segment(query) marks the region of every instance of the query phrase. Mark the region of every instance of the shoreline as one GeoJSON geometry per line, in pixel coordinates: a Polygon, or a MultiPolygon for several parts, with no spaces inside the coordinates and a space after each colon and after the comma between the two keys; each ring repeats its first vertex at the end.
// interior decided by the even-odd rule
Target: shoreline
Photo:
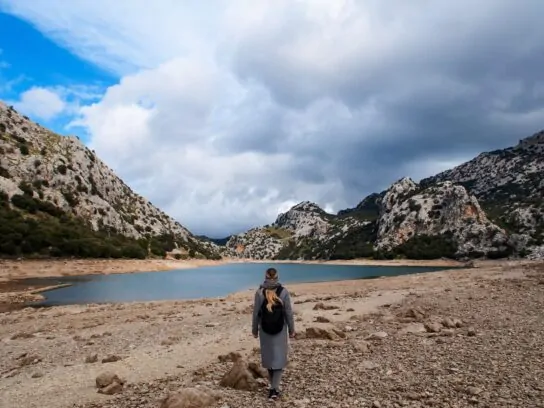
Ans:
{"type": "MultiPolygon", "coordinates": [[[[220,260],[168,260],[158,259],[136,260],[76,259],[52,260],[0,260],[0,313],[20,309],[45,299],[42,293],[62,287],[70,286],[73,284],[56,281],[55,279],[86,277],[95,275],[128,274],[198,268],[208,266],[215,266],[240,263],[269,264],[343,265],[352,266],[439,267],[453,267],[457,269],[486,268],[527,265],[539,262],[526,260],[492,260],[474,261],[467,263],[447,259],[427,260],[381,260],[363,259],[341,260],[261,260],[230,258],[225,258],[220,260]]],[[[333,285],[340,285],[349,284],[350,280],[335,280],[333,285]]],[[[293,284],[297,286],[315,283],[309,282],[293,284]]],[[[372,279],[390,278],[393,276],[379,276],[372,279]]],[[[226,296],[236,296],[238,292],[226,296]]],[[[202,300],[197,298],[192,301],[202,300]]]]}
{"type": "Polygon", "coordinates": [[[133,260],[129,259],[124,260],[100,259],[80,259],[10,260],[0,259],[0,285],[30,279],[43,279],[69,277],[79,277],[97,275],[124,274],[165,271],[183,269],[190,269],[203,267],[242,263],[267,264],[293,264],[326,265],[379,266],[416,266],[445,267],[452,266],[459,267],[466,266],[466,263],[447,259],[427,260],[375,260],[362,258],[349,260],[264,260],[250,259],[224,258],[220,260],[194,259],[189,260],[159,259],[133,260]]]}
{"type": "MultiPolygon", "coordinates": [[[[485,391],[469,393],[471,399],[476,394],[480,404],[500,407],[527,406],[544,396],[544,391],[533,387],[543,373],[538,352],[542,347],[542,304],[544,285],[544,261],[523,266],[521,262],[507,261],[490,266],[394,276],[381,279],[289,284],[295,315],[297,336],[291,342],[290,365],[286,371],[284,386],[293,403],[313,395],[323,402],[323,383],[330,383],[335,390],[334,398],[351,407],[363,405],[354,402],[345,384],[356,378],[365,388],[365,407],[379,400],[383,406],[390,401],[414,401],[413,386],[415,380],[422,391],[433,392],[433,406],[468,403],[466,388],[479,387],[485,391]],[[487,379],[510,375],[517,380],[497,384],[487,379]],[[515,394],[521,385],[536,390],[531,394],[515,394]],[[304,382],[309,372],[318,377],[309,388],[304,382]],[[429,362],[430,352],[437,369],[422,370],[429,362]],[[389,384],[408,384],[399,390],[389,384]],[[436,389],[437,376],[444,384],[436,389]],[[496,361],[507,361],[497,366],[496,361]]],[[[237,352],[248,362],[258,362],[258,342],[251,334],[251,315],[254,291],[243,290],[227,296],[195,300],[128,302],[109,304],[65,305],[42,309],[27,308],[3,315],[0,336],[4,340],[0,365],[0,405],[12,406],[14,401],[24,408],[135,408],[156,408],[165,391],[200,385],[219,394],[221,400],[215,406],[268,406],[260,390],[245,392],[220,387],[221,378],[233,367],[224,357],[237,352]],[[108,396],[97,393],[95,378],[108,370],[126,381],[119,394],[108,396]]],[[[334,406],[331,398],[323,406],[334,406]]]]}

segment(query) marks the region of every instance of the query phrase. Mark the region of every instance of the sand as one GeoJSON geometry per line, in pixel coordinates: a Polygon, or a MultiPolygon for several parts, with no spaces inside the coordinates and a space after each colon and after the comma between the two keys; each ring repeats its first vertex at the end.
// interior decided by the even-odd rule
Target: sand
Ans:
{"type": "MultiPolygon", "coordinates": [[[[168,302],[142,302],[118,304],[63,306],[44,309],[27,308],[0,314],[0,406],[25,408],[110,407],[156,407],[169,390],[199,382],[217,388],[217,378],[229,367],[218,364],[217,356],[233,351],[248,355],[258,343],[250,333],[251,290],[216,299],[168,302]],[[96,375],[111,370],[128,382],[121,396],[98,395],[95,385],[96,375]],[[118,361],[102,364],[101,359],[111,355],[119,357],[118,361]],[[86,363],[84,359],[97,353],[98,362],[86,363]],[[195,378],[195,370],[204,370],[203,376],[195,378]]],[[[468,327],[473,325],[478,332],[477,341],[491,339],[489,353],[501,356],[509,350],[492,348],[518,330],[515,340],[521,341],[530,333],[536,333],[531,341],[517,345],[524,353],[521,361],[509,359],[503,370],[516,370],[520,365],[535,378],[542,378],[542,347],[543,330],[542,305],[531,299],[544,300],[544,263],[511,261],[490,263],[481,267],[367,280],[289,285],[295,305],[297,333],[320,324],[314,321],[319,315],[331,321],[319,327],[330,328],[352,326],[345,340],[332,342],[334,353],[318,341],[297,338],[292,344],[295,362],[286,375],[287,399],[283,406],[333,407],[335,403],[328,399],[315,404],[305,396],[320,392],[307,383],[303,391],[297,376],[315,370],[315,362],[306,353],[330,365],[329,371],[318,371],[332,388],[328,397],[340,398],[345,407],[371,406],[376,398],[382,407],[396,406],[388,398],[406,395],[407,404],[397,406],[421,406],[410,400],[407,389],[392,391],[388,385],[398,375],[398,382],[410,377],[410,372],[393,367],[372,373],[348,371],[343,358],[364,360],[370,357],[351,357],[348,340],[355,341],[375,331],[387,331],[389,336],[382,346],[372,346],[375,361],[401,365],[434,347],[441,348],[434,357],[433,368],[443,357],[450,365],[460,352],[487,354],[469,336],[468,327]],[[397,320],[392,312],[409,304],[428,308],[431,320],[445,314],[464,319],[464,326],[449,339],[452,355],[427,332],[405,338],[399,335],[406,324],[397,320]],[[367,382],[363,399],[354,400],[343,385],[342,371],[367,382]],[[337,308],[329,310],[313,310],[320,301],[337,308]],[[504,316],[506,303],[510,305],[512,318],[504,316]]],[[[459,393],[457,405],[436,402],[435,406],[471,406],[470,398],[480,399],[486,406],[543,406],[544,389],[514,395],[503,392],[504,401],[498,399],[491,383],[484,393],[466,397],[459,393]]],[[[215,406],[267,406],[260,393],[220,391],[223,398],[215,406]]],[[[437,380],[430,372],[419,370],[421,386],[437,380]]],[[[453,388],[444,388],[444,402],[456,392],[453,388]]],[[[437,402],[441,397],[440,391],[434,391],[437,402]]]]}

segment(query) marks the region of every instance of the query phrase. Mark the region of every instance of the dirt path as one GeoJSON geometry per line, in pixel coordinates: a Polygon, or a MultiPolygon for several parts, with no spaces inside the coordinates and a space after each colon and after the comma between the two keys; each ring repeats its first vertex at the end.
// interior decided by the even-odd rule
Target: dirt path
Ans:
{"type": "MultiPolygon", "coordinates": [[[[334,390],[327,391],[327,398],[336,396],[348,407],[372,406],[373,400],[381,398],[381,407],[397,406],[387,402],[395,393],[391,385],[409,377],[412,369],[434,366],[446,358],[455,365],[455,354],[449,355],[441,346],[439,354],[429,352],[436,342],[433,337],[397,337],[392,334],[406,326],[394,317],[398,307],[409,305],[427,310],[432,319],[447,316],[460,317],[467,323],[454,337],[446,338],[453,350],[468,358],[474,352],[482,353],[493,343],[510,347],[517,344],[524,353],[522,362],[507,357],[503,362],[514,372],[521,363],[536,378],[544,373],[534,366],[544,358],[537,337],[521,338],[531,332],[544,336],[541,311],[544,304],[544,267],[536,265],[522,266],[511,263],[492,267],[439,272],[360,281],[291,285],[298,330],[301,334],[310,327],[345,330],[349,326],[345,343],[331,342],[332,349],[319,341],[299,339],[293,343],[293,364],[286,377],[287,399],[283,406],[320,407],[337,406],[329,399],[317,405],[304,398],[319,391],[299,376],[311,372],[321,379],[316,384],[335,384],[334,390]],[[384,347],[367,357],[355,357],[348,341],[362,339],[375,331],[385,331],[391,334],[384,347]],[[365,378],[365,393],[374,395],[357,402],[349,394],[349,389],[358,389],[356,384],[345,388],[338,380],[346,375],[365,378]],[[385,367],[378,370],[369,379],[369,369],[363,373],[346,368],[354,358],[361,363],[368,360],[385,367]],[[481,337],[485,344],[467,343],[467,328],[470,323],[483,333],[488,331],[490,337],[481,337]],[[317,359],[330,368],[315,372],[317,359]],[[313,310],[319,302],[325,303],[330,310],[313,310]],[[508,343],[509,330],[518,336],[508,343]],[[395,364],[404,365],[404,372],[394,368],[395,364]],[[316,323],[317,317],[330,323],[316,323]],[[307,390],[301,393],[302,382],[307,390]]],[[[233,351],[249,355],[258,343],[250,334],[250,309],[253,291],[247,291],[221,299],[195,301],[132,303],[107,305],[67,306],[44,309],[27,309],[0,314],[0,406],[27,408],[110,407],[114,408],[158,407],[157,401],[170,389],[193,383],[195,370],[205,368],[205,376],[199,380],[216,387],[218,377],[229,367],[218,363],[217,356],[233,351]],[[97,394],[94,382],[97,375],[104,371],[113,371],[128,382],[127,388],[118,398],[97,394]],[[114,355],[121,360],[102,364],[101,359],[114,355]],[[97,353],[98,362],[86,364],[85,359],[97,353]]],[[[263,406],[259,394],[221,390],[223,397],[216,407],[263,406]]],[[[544,406],[539,404],[519,405],[528,401],[526,395],[516,399],[505,392],[505,399],[510,405],[494,402],[479,394],[461,398],[459,405],[433,405],[459,407],[473,397],[487,402],[487,406],[544,406]]],[[[422,375],[421,393],[429,388],[433,377],[422,375]]],[[[396,392],[408,401],[409,388],[396,392]]],[[[544,396],[539,390],[533,390],[530,398],[544,396]]],[[[480,383],[474,378],[461,384],[466,390],[467,382],[480,383]]],[[[426,406],[412,401],[407,406],[426,406]]],[[[505,347],[497,358],[509,351],[505,347]]]]}

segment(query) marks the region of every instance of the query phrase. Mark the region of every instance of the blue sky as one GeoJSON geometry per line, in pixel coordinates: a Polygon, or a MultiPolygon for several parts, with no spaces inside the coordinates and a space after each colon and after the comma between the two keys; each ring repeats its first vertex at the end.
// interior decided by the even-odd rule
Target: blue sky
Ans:
{"type": "MultiPolygon", "coordinates": [[[[31,24],[14,16],[0,12],[0,99],[11,104],[15,104],[24,92],[35,87],[57,90],[64,94],[66,102],[73,102],[83,96],[82,100],[89,101],[98,100],[103,90],[119,80],[116,75],[97,66],[81,59],[45,36],[31,24]]],[[[74,127],[68,131],[66,127],[73,117],[68,110],[61,115],[50,118],[45,118],[35,114],[31,110],[25,114],[37,122],[61,134],[77,134],[85,140],[88,136],[85,129],[74,127]]]]}

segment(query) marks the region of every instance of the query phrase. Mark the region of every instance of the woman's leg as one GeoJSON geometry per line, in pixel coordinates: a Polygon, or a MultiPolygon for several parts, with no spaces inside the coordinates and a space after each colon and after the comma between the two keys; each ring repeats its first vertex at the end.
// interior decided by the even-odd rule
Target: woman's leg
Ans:
{"type": "Polygon", "coordinates": [[[277,370],[273,370],[272,377],[272,389],[279,391],[281,381],[282,373],[283,375],[283,370],[281,369],[275,369],[277,370]]]}

